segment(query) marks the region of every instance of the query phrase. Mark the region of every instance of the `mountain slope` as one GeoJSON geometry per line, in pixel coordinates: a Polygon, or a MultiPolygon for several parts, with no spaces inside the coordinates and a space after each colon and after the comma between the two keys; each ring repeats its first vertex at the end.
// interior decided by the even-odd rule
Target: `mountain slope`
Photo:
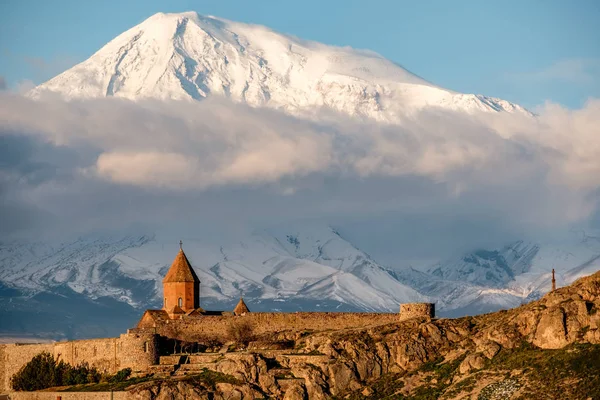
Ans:
{"type": "Polygon", "coordinates": [[[396,64],[373,52],[324,45],[277,33],[265,27],[234,22],[210,16],[201,16],[194,12],[177,14],[157,14],[118,36],[85,61],[32,90],[29,95],[37,98],[48,92],[58,93],[68,98],[89,98],[113,96],[137,100],[143,98],[174,99],[202,99],[212,95],[222,96],[253,106],[265,106],[303,115],[318,107],[326,107],[349,115],[366,117],[387,121],[397,121],[404,115],[428,106],[434,106],[463,111],[491,111],[528,112],[519,106],[503,100],[477,95],[456,93],[436,86],[413,74],[396,64]]]}

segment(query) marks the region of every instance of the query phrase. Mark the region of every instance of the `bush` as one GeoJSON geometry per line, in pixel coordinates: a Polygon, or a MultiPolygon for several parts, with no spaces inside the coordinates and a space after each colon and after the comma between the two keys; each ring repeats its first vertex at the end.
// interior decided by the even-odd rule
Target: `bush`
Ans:
{"type": "Polygon", "coordinates": [[[49,352],[44,352],[37,355],[17,372],[11,379],[11,385],[15,391],[34,391],[56,386],[61,386],[99,382],[101,374],[95,368],[91,367],[86,363],[74,367],[62,361],[57,361],[49,352]]]}
{"type": "Polygon", "coordinates": [[[243,321],[237,321],[230,323],[227,329],[227,334],[230,340],[232,340],[239,344],[247,345],[254,337],[253,333],[254,329],[251,323],[247,321],[241,320],[243,321]]]}
{"type": "Polygon", "coordinates": [[[118,383],[126,381],[130,376],[132,371],[131,368],[126,368],[119,371],[114,375],[108,378],[108,382],[113,383],[118,383]]]}
{"type": "Polygon", "coordinates": [[[43,389],[48,387],[57,386],[57,382],[62,378],[58,376],[63,374],[59,371],[59,367],[51,354],[47,352],[44,352],[35,356],[32,360],[20,369],[11,379],[11,384],[14,390],[21,391],[31,391],[43,389]]]}

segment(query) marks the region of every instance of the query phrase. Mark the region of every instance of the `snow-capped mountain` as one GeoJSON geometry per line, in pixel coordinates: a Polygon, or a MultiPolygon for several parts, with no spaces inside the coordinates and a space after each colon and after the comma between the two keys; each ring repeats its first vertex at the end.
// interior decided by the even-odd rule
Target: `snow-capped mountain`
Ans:
{"type": "MultiPolygon", "coordinates": [[[[379,265],[368,256],[340,237],[337,232],[326,226],[300,232],[281,234],[258,232],[240,241],[224,245],[208,245],[202,241],[191,239],[186,241],[185,250],[202,280],[202,298],[216,302],[234,300],[241,292],[253,299],[284,301],[292,298],[343,303],[356,309],[379,311],[396,309],[401,302],[424,301],[428,298],[395,279],[392,272],[379,265]]],[[[65,286],[76,292],[93,298],[108,297],[142,308],[161,298],[162,279],[174,256],[176,249],[168,239],[162,239],[153,234],[123,237],[91,237],[55,246],[43,244],[5,244],[0,247],[0,280],[16,288],[33,291],[52,290],[56,287],[65,286]]]]}
{"type": "Polygon", "coordinates": [[[366,117],[384,121],[398,121],[405,115],[428,106],[471,112],[476,110],[487,111],[529,112],[518,105],[499,99],[478,95],[457,93],[434,85],[374,52],[325,45],[278,33],[262,26],[239,23],[191,12],[176,14],[157,14],[115,38],[88,59],[32,90],[29,95],[37,98],[47,92],[59,93],[68,99],[113,96],[137,100],[143,98],[174,99],[202,99],[212,95],[218,95],[256,107],[263,106],[284,110],[291,113],[307,115],[316,108],[324,107],[354,116],[366,117]]]}
{"type": "MultiPolygon", "coordinates": [[[[233,305],[241,292],[253,310],[339,310],[396,311],[402,302],[434,301],[440,315],[457,316],[514,307],[541,296],[550,289],[551,268],[556,268],[558,285],[565,285],[600,268],[600,238],[583,232],[573,232],[558,244],[517,242],[497,250],[480,250],[418,270],[408,266],[391,269],[379,264],[370,256],[346,240],[334,229],[327,226],[301,225],[289,228],[259,231],[247,236],[219,244],[184,236],[184,247],[201,280],[201,304],[208,308],[226,308],[233,305]]],[[[3,290],[19,291],[22,296],[33,298],[42,294],[55,296],[45,300],[46,305],[53,305],[57,296],[69,298],[76,295],[80,302],[92,302],[87,307],[95,307],[109,300],[128,308],[121,312],[132,319],[122,323],[134,323],[140,309],[160,305],[162,287],[161,282],[178,248],[176,241],[167,234],[124,235],[95,235],[60,244],[11,242],[0,245],[0,314],[16,306],[3,299],[3,290]]],[[[16,293],[10,292],[9,300],[14,299],[16,293]]]]}
{"type": "Polygon", "coordinates": [[[464,256],[460,259],[439,264],[429,269],[428,272],[444,280],[461,281],[465,281],[485,286],[496,287],[502,287],[519,275],[529,271],[535,257],[540,249],[537,244],[525,243],[522,241],[518,241],[499,250],[487,251],[489,250],[478,250],[464,256]]]}

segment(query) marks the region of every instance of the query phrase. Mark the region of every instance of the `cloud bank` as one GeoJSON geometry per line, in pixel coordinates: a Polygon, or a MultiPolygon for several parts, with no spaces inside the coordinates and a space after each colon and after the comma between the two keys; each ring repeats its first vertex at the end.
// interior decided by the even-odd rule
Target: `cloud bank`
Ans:
{"type": "Polygon", "coordinates": [[[486,245],[582,223],[594,223],[600,184],[600,101],[592,99],[580,110],[569,110],[550,103],[539,108],[537,117],[499,113],[466,114],[433,109],[406,117],[399,125],[386,125],[324,112],[309,120],[272,110],[256,109],[216,99],[194,102],[127,101],[113,98],[83,101],[35,100],[8,93],[0,94],[0,196],[4,205],[0,215],[4,222],[0,234],[7,237],[34,230],[86,231],[107,227],[117,229],[138,224],[178,223],[198,226],[198,230],[233,230],[275,223],[312,219],[347,227],[358,240],[371,241],[370,248],[393,247],[421,256],[469,246],[486,245]],[[402,238],[403,243],[394,245],[392,237],[402,238]]]}

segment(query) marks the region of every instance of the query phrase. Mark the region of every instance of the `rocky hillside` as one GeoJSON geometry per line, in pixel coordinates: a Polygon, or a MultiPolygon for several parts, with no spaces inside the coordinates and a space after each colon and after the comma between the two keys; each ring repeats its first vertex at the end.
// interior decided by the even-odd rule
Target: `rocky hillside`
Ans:
{"type": "Polygon", "coordinates": [[[391,324],[348,330],[330,330],[317,332],[293,331],[274,333],[255,338],[246,346],[229,342],[229,350],[208,361],[209,354],[190,356],[172,366],[162,364],[163,372],[172,367],[171,376],[156,374],[128,389],[135,399],[208,398],[249,399],[254,398],[303,399],[343,398],[446,399],[515,399],[550,398],[573,399],[599,398],[600,392],[600,272],[575,282],[572,286],[561,288],[532,303],[513,309],[479,316],[454,319],[411,319],[391,324]]]}

